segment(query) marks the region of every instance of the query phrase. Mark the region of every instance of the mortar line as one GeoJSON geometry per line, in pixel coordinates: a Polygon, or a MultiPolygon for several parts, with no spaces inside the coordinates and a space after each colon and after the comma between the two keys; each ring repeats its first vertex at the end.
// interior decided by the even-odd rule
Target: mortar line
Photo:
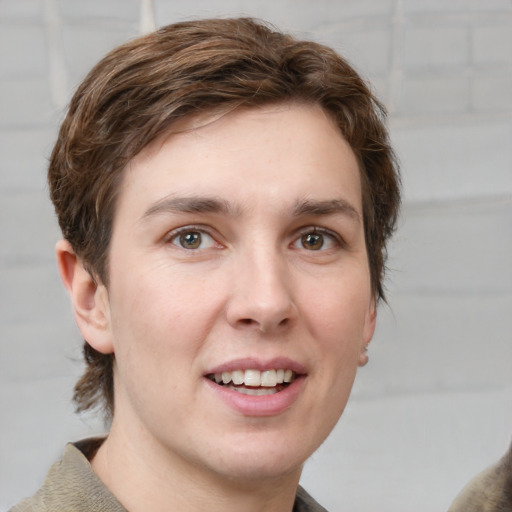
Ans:
{"type": "Polygon", "coordinates": [[[388,110],[392,116],[398,114],[399,108],[403,77],[402,62],[402,57],[401,53],[403,48],[404,15],[403,0],[396,0],[392,24],[392,49],[390,77],[388,100],[388,110]]]}
{"type": "Polygon", "coordinates": [[[47,44],[49,71],[49,78],[52,101],[55,106],[59,109],[65,108],[68,97],[68,78],[63,49],[61,29],[62,25],[57,0],[45,0],[44,8],[45,33],[47,44]]]}
{"type": "Polygon", "coordinates": [[[156,30],[156,26],[154,12],[154,6],[152,0],[141,0],[140,9],[140,20],[139,31],[141,35],[147,34],[156,30]]]}

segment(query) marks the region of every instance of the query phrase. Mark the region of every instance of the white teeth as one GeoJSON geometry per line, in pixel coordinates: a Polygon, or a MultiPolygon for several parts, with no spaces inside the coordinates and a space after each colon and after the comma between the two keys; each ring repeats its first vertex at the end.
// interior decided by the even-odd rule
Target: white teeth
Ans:
{"type": "Polygon", "coordinates": [[[245,372],[244,383],[246,386],[259,387],[261,384],[261,372],[257,370],[246,370],[245,372]]]}
{"type": "Polygon", "coordinates": [[[239,393],[254,396],[258,396],[269,395],[277,393],[277,389],[273,388],[256,388],[236,387],[228,385],[227,387],[232,390],[239,392],[239,393]]]}
{"type": "Polygon", "coordinates": [[[233,384],[238,385],[242,385],[244,382],[244,373],[242,370],[238,370],[232,372],[231,376],[233,384]]]}
{"type": "Polygon", "coordinates": [[[274,370],[269,370],[261,373],[261,386],[266,387],[275,387],[277,383],[277,378],[276,371],[274,370]]]}
{"type": "Polygon", "coordinates": [[[212,380],[219,384],[227,385],[231,383],[235,386],[245,385],[254,388],[264,387],[265,388],[273,388],[280,384],[293,382],[296,377],[295,373],[289,369],[270,369],[262,372],[254,369],[236,370],[231,372],[227,371],[216,373],[211,376],[212,380]]]}

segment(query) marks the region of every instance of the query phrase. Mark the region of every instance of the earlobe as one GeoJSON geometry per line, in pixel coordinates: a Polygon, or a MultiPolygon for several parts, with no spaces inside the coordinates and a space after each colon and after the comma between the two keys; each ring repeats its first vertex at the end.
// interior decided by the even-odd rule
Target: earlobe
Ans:
{"type": "Polygon", "coordinates": [[[362,341],[360,350],[359,363],[360,367],[364,366],[368,363],[369,359],[368,354],[368,347],[371,340],[375,331],[376,325],[377,311],[376,300],[372,298],[367,316],[365,320],[365,323],[362,341]]]}
{"type": "Polygon", "coordinates": [[[56,253],[59,272],[63,283],[71,297],[75,320],[85,340],[96,350],[105,354],[114,352],[110,326],[108,292],[104,285],[92,277],[76,254],[67,240],[60,240],[56,246],[56,253]]]}

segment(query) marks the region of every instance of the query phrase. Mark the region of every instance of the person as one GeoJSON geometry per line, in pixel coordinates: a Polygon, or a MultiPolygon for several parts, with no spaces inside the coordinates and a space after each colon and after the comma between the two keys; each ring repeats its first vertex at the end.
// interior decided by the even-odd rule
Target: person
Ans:
{"type": "Polygon", "coordinates": [[[37,494],[14,507],[12,511],[158,511],[168,510],[325,511],[298,483],[304,463],[332,431],[345,408],[358,367],[367,363],[367,348],[374,332],[378,301],[384,298],[385,245],[395,228],[400,199],[399,171],[384,123],[385,110],[353,68],[330,48],[284,34],[259,20],[239,18],[187,21],[165,27],[113,50],[91,70],[72,98],[49,163],[50,193],[64,238],[56,248],[60,276],[71,297],[75,319],[84,339],[85,372],[74,389],[78,412],[102,406],[111,424],[108,436],[69,444],[37,494]]]}
{"type": "Polygon", "coordinates": [[[511,444],[506,454],[496,463],[483,471],[471,480],[455,499],[449,508],[449,512],[512,512],[512,446],[511,444]]]}

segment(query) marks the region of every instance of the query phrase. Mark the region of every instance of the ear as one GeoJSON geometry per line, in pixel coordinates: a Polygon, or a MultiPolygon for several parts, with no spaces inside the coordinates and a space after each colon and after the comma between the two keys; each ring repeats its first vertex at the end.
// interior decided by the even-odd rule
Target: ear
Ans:
{"type": "Polygon", "coordinates": [[[359,367],[365,366],[368,362],[368,346],[372,338],[375,331],[376,326],[377,310],[376,299],[372,297],[367,314],[364,327],[361,348],[359,359],[359,367]]]}
{"type": "Polygon", "coordinates": [[[62,240],[57,243],[56,248],[58,267],[61,279],[71,298],[75,320],[85,340],[96,350],[105,354],[114,352],[110,326],[108,293],[105,286],[91,276],[75,253],[67,240],[62,240]]]}

